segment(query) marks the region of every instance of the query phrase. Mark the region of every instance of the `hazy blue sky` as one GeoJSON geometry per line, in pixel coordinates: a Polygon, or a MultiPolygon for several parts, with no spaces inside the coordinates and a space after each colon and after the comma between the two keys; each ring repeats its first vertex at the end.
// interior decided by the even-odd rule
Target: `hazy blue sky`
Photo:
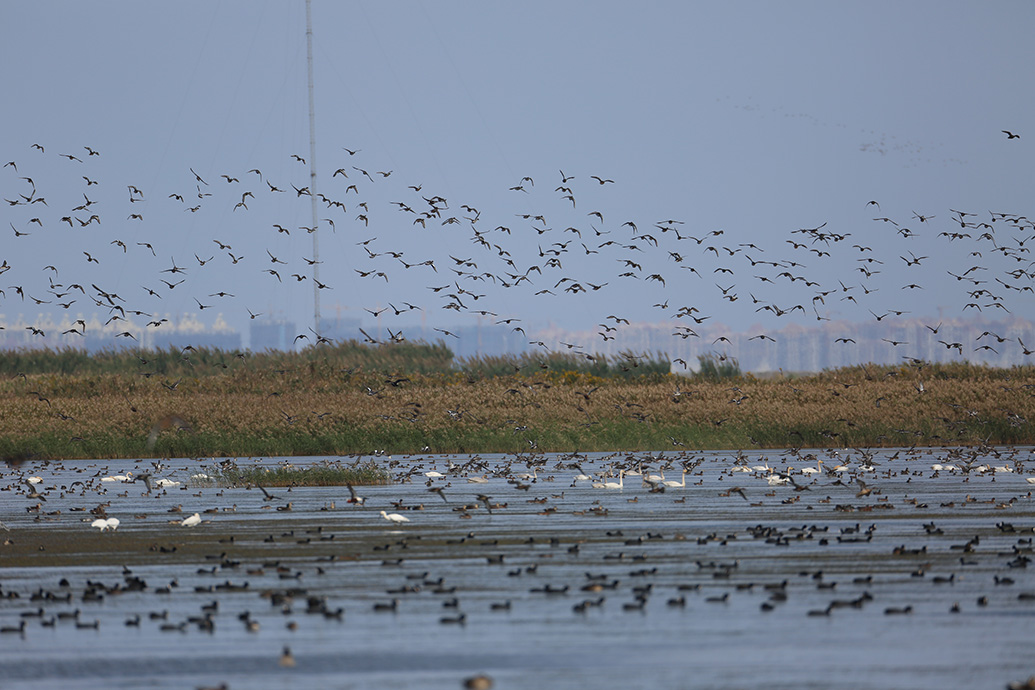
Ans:
{"type": "MultiPolygon", "coordinates": [[[[1031,89],[1033,3],[916,2],[646,3],[320,2],[313,2],[318,191],[346,208],[321,205],[320,250],[323,312],[361,317],[380,334],[420,322],[442,327],[515,318],[528,330],[549,324],[590,329],[612,314],[636,322],[669,320],[683,307],[739,330],[826,318],[865,321],[895,309],[933,320],[975,315],[1035,317],[1029,271],[1030,221],[992,220],[991,212],[1031,216],[1035,94],[1031,89]],[[413,224],[435,196],[438,215],[413,224]],[[390,305],[424,310],[369,315],[390,305]]],[[[294,191],[309,185],[308,168],[291,155],[309,159],[304,2],[10,2],[0,3],[0,58],[5,67],[0,153],[0,190],[18,206],[2,205],[0,311],[11,324],[18,315],[109,315],[89,298],[118,293],[124,307],[159,316],[193,313],[208,323],[216,312],[245,329],[249,312],[312,324],[312,251],[309,198],[294,191]]]]}

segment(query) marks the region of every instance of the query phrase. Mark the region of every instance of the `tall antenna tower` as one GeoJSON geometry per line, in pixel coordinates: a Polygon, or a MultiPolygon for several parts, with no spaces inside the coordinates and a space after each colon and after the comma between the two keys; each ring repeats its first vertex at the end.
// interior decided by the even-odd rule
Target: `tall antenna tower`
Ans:
{"type": "Polygon", "coordinates": [[[307,51],[308,89],[309,140],[310,191],[312,214],[313,258],[314,331],[319,339],[321,335],[319,285],[318,208],[317,202],[316,171],[315,113],[314,98],[313,60],[312,37],[311,0],[306,0],[306,29],[307,51]]]}

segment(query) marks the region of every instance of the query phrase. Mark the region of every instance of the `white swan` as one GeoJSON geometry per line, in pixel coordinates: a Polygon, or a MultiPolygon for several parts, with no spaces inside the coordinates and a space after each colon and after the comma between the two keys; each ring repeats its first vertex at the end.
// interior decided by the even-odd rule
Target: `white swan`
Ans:
{"type": "Polygon", "coordinates": [[[133,472],[128,472],[124,475],[115,475],[101,478],[101,482],[126,482],[131,481],[133,472]]]}
{"type": "Polygon", "coordinates": [[[817,460],[817,467],[807,467],[800,470],[801,474],[808,476],[821,473],[822,471],[821,467],[823,463],[822,459],[817,460]]]}
{"type": "Polygon", "coordinates": [[[200,524],[202,520],[199,513],[194,513],[194,514],[180,522],[180,525],[184,527],[194,527],[200,524]]]}
{"type": "Polygon", "coordinates": [[[662,485],[669,488],[685,488],[686,484],[685,485],[686,470],[682,470],[682,478],[681,482],[677,482],[673,480],[667,480],[662,482],[662,485]]]}
{"type": "Polygon", "coordinates": [[[603,482],[602,487],[604,489],[608,489],[612,490],[616,489],[620,490],[624,488],[624,470],[620,470],[619,476],[620,480],[619,482],[603,482]]]}

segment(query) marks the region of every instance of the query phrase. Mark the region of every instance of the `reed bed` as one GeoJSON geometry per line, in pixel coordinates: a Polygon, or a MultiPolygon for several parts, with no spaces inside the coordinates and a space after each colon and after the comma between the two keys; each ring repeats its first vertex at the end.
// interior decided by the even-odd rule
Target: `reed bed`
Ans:
{"type": "Polygon", "coordinates": [[[226,461],[207,470],[206,480],[194,480],[197,485],[214,485],[222,487],[260,486],[267,487],[373,485],[391,484],[391,476],[385,468],[372,462],[345,464],[338,461],[329,461],[306,467],[297,467],[285,462],[275,466],[262,466],[242,467],[234,461],[226,461]]]}
{"type": "Polygon", "coordinates": [[[630,378],[668,373],[671,363],[662,353],[640,354],[628,351],[612,356],[557,352],[542,354],[525,353],[455,359],[451,350],[441,341],[431,344],[421,341],[374,345],[353,340],[323,344],[291,352],[269,350],[261,352],[229,351],[203,347],[169,348],[163,350],[109,349],[93,353],[74,348],[47,349],[43,348],[7,350],[0,359],[0,376],[17,376],[37,374],[96,375],[129,374],[134,373],[172,377],[204,377],[223,374],[226,370],[275,371],[319,367],[352,372],[380,372],[397,371],[420,374],[446,374],[458,372],[474,377],[482,378],[540,370],[572,371],[605,377],[630,378]]]}
{"type": "Polygon", "coordinates": [[[961,364],[852,367],[808,376],[758,378],[743,376],[704,380],[656,373],[632,378],[606,378],[582,372],[549,368],[498,376],[477,376],[460,372],[426,373],[343,369],[334,361],[316,360],[286,369],[235,365],[204,376],[167,376],[159,374],[31,374],[0,379],[0,458],[237,457],[311,455],[336,456],[360,453],[575,451],[942,445],[992,443],[1035,444],[1034,368],[995,369],[961,364]],[[174,413],[187,424],[160,430],[152,447],[146,442],[157,421],[174,413]]]}

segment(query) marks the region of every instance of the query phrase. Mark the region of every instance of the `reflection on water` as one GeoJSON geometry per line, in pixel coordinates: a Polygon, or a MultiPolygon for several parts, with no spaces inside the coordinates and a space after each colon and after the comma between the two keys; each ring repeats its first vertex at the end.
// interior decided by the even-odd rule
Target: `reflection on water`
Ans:
{"type": "MultiPolygon", "coordinates": [[[[100,482],[102,476],[150,470],[150,462],[68,461],[4,471],[3,520],[9,530],[0,557],[0,627],[17,631],[0,634],[0,677],[5,688],[126,687],[344,687],[457,688],[469,676],[486,672],[499,688],[668,687],[906,688],[999,687],[1035,672],[1030,636],[1035,614],[1035,579],[1031,574],[1033,510],[1030,448],[952,458],[944,451],[820,454],[816,457],[700,455],[536,456],[535,477],[521,480],[528,458],[481,456],[464,474],[456,469],[471,457],[378,458],[400,478],[396,485],[359,488],[364,505],[349,504],[345,487],[270,489],[271,501],[259,489],[199,486],[188,478],[207,465],[204,461],[172,461],[160,476],[182,483],[147,493],[142,483],[100,482]],[[699,460],[681,486],[652,493],[639,476],[625,476],[622,490],[593,488],[607,468],[620,466],[678,480],[685,459],[699,460]],[[114,533],[89,528],[98,504],[121,523],[114,533]],[[758,466],[782,471],[795,466],[786,484],[758,466]],[[382,509],[411,520],[399,526],[380,517],[382,509]],[[192,529],[178,524],[196,511],[204,521],[192,529]],[[291,669],[278,663],[287,646],[297,662],[291,669]],[[434,468],[447,476],[430,480],[422,474],[434,468]],[[466,476],[484,475],[489,483],[468,483],[466,476]],[[823,458],[814,475],[799,472],[823,458]]],[[[323,459],[293,459],[297,466],[323,459]]]]}

